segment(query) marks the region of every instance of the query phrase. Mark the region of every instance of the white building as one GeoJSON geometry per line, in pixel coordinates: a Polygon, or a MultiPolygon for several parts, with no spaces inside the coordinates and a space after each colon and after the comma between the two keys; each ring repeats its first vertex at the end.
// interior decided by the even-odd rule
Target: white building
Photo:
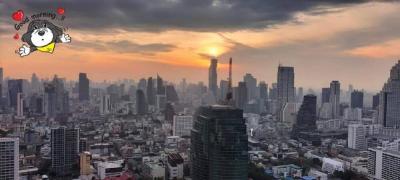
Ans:
{"type": "Polygon", "coordinates": [[[296,121],[297,114],[298,108],[297,103],[290,103],[290,102],[285,104],[282,110],[282,119],[283,123],[287,124],[291,128],[296,121]]]}
{"type": "Polygon", "coordinates": [[[19,139],[17,138],[0,138],[0,179],[19,179],[19,139]]]}
{"type": "Polygon", "coordinates": [[[185,137],[190,136],[192,126],[193,122],[193,116],[189,115],[175,115],[173,119],[173,135],[176,136],[181,136],[179,137],[187,136],[185,137]]]}
{"type": "Polygon", "coordinates": [[[343,118],[346,120],[362,120],[362,109],[360,108],[348,108],[344,109],[344,114],[343,118]]]}
{"type": "Polygon", "coordinates": [[[183,179],[184,173],[183,168],[184,170],[184,160],[179,153],[170,153],[167,158],[167,164],[166,168],[167,172],[166,173],[167,179],[171,180],[176,179],[183,179]]]}
{"type": "Polygon", "coordinates": [[[400,152],[396,151],[384,150],[386,149],[380,148],[369,148],[368,165],[368,172],[369,176],[375,178],[373,179],[385,180],[389,180],[400,179],[400,152]]]}
{"type": "Polygon", "coordinates": [[[100,110],[100,114],[103,115],[105,115],[111,113],[111,106],[110,95],[103,95],[101,98],[100,110]]]}
{"type": "Polygon", "coordinates": [[[336,171],[340,171],[344,172],[344,166],[343,162],[333,159],[329,158],[323,158],[322,161],[323,162],[322,166],[322,170],[330,174],[332,174],[336,171]]]}
{"type": "Polygon", "coordinates": [[[348,148],[359,150],[366,150],[367,146],[367,142],[365,137],[366,133],[366,129],[364,125],[360,124],[352,124],[348,126],[348,148]]]}
{"type": "Polygon", "coordinates": [[[97,166],[98,167],[97,171],[100,178],[100,179],[104,179],[107,177],[114,177],[121,176],[123,173],[123,167],[121,163],[115,162],[99,162],[97,166]]]}
{"type": "Polygon", "coordinates": [[[165,179],[165,169],[164,165],[160,162],[148,162],[143,165],[143,173],[146,178],[155,179],[165,179]]]}

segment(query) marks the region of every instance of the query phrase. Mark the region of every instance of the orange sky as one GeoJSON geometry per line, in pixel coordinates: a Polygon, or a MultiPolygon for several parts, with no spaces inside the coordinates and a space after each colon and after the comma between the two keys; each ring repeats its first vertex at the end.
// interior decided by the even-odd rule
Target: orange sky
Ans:
{"type": "Polygon", "coordinates": [[[111,28],[106,31],[99,32],[92,30],[74,29],[73,23],[69,26],[67,32],[72,38],[72,44],[58,44],[53,54],[35,52],[26,57],[21,58],[13,52],[23,43],[12,38],[15,32],[11,24],[1,21],[0,28],[5,29],[0,35],[0,60],[5,72],[5,76],[29,78],[33,72],[42,77],[48,77],[54,74],[76,80],[79,72],[87,72],[90,79],[97,81],[130,78],[138,79],[142,77],[154,76],[158,73],[167,80],[178,82],[184,77],[191,81],[207,81],[209,55],[216,52],[220,60],[219,79],[226,79],[227,73],[225,64],[232,55],[234,62],[234,81],[240,80],[246,72],[250,72],[259,80],[263,80],[270,84],[276,81],[276,71],[279,63],[295,67],[296,79],[296,86],[317,87],[328,86],[331,80],[340,80],[345,88],[350,82],[358,89],[376,90],[380,89],[387,78],[390,68],[400,56],[400,41],[397,34],[400,30],[399,20],[400,4],[394,3],[381,3],[373,2],[340,9],[336,12],[317,15],[299,12],[295,16],[297,22],[287,22],[260,29],[247,29],[231,31],[218,31],[168,30],[160,32],[130,31],[119,28],[111,28]],[[164,51],[155,52],[145,50],[140,47],[151,44],[168,44],[174,46],[164,51]],[[136,45],[132,48],[110,44],[126,41],[136,45]]]}

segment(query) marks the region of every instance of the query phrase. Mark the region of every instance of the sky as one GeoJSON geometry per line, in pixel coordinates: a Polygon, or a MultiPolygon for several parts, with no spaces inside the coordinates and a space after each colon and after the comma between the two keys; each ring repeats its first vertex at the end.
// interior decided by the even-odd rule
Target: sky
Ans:
{"type": "Polygon", "coordinates": [[[63,0],[59,1],[45,0],[26,1],[10,0],[1,0],[0,5],[0,64],[4,69],[4,75],[16,78],[30,78],[34,72],[41,77],[50,77],[55,74],[76,81],[79,72],[86,72],[91,80],[96,81],[126,79],[138,79],[144,77],[154,76],[158,73],[166,80],[178,83],[183,77],[192,82],[202,81],[207,82],[210,56],[217,56],[219,61],[218,70],[218,79],[228,79],[227,65],[229,57],[233,58],[233,79],[235,83],[242,80],[245,73],[250,73],[260,81],[265,81],[269,84],[276,82],[278,64],[295,67],[295,85],[310,88],[327,87],[332,80],[340,80],[343,89],[347,89],[349,84],[353,84],[354,88],[375,91],[380,90],[388,77],[390,69],[400,58],[400,2],[380,0],[213,0],[87,0],[63,0]],[[65,32],[71,36],[72,42],[68,44],[57,44],[54,54],[36,52],[22,58],[14,51],[23,45],[23,41],[12,39],[17,32],[20,36],[26,32],[27,23],[18,32],[14,27],[15,22],[11,17],[12,13],[20,9],[28,16],[42,12],[54,12],[60,7],[65,9],[65,20],[51,20],[54,24],[65,28],[65,32]]]}

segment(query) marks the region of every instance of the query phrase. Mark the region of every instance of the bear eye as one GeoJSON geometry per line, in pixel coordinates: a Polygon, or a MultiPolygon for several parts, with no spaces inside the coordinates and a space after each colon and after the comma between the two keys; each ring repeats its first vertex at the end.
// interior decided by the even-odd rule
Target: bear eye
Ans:
{"type": "Polygon", "coordinates": [[[43,24],[45,25],[42,27],[46,28],[47,26],[47,24],[43,24]]]}
{"type": "Polygon", "coordinates": [[[34,29],[38,29],[38,27],[36,26],[34,26],[34,29]]]}

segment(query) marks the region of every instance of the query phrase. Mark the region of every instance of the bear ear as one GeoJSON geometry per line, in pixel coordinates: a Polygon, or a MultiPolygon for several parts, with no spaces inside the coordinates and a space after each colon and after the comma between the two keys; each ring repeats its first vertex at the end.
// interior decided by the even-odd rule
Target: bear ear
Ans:
{"type": "Polygon", "coordinates": [[[27,42],[29,45],[29,43],[31,40],[31,32],[28,32],[24,34],[21,39],[22,39],[23,42],[27,42]]]}

